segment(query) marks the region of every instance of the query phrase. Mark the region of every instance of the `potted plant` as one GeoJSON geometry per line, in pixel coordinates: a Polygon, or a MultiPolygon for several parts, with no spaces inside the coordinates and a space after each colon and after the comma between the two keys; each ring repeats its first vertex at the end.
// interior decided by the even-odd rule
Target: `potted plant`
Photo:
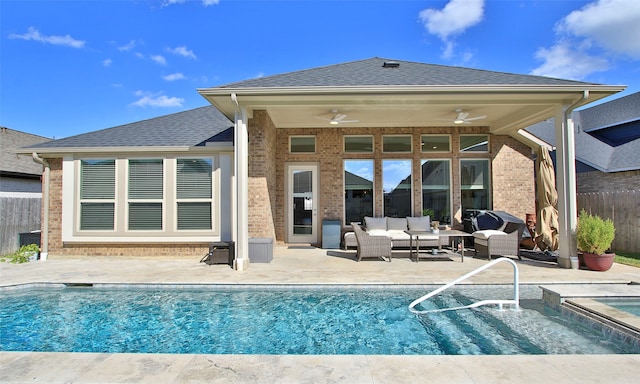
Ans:
{"type": "Polygon", "coordinates": [[[578,250],[582,252],[583,263],[590,269],[596,271],[605,271],[611,268],[615,254],[613,253],[605,253],[610,247],[615,237],[615,228],[613,223],[610,219],[604,220],[596,215],[590,215],[583,209],[580,213],[578,221],[576,236],[578,250]]]}
{"type": "Polygon", "coordinates": [[[431,225],[432,231],[434,234],[439,233],[439,221],[431,221],[431,225]]]}
{"type": "Polygon", "coordinates": [[[31,244],[27,245],[23,245],[19,250],[5,258],[0,259],[1,262],[7,262],[16,264],[29,262],[32,261],[36,261],[40,252],[40,248],[35,244],[31,244]]]}

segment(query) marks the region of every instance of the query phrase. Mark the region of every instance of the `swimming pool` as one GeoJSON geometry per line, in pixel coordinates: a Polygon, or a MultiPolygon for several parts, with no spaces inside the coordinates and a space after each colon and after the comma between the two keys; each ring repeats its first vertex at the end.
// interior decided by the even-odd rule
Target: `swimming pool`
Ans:
{"type": "MultiPolygon", "coordinates": [[[[436,287],[323,287],[229,287],[213,286],[184,289],[140,288],[61,288],[4,290],[0,302],[0,351],[104,352],[230,354],[371,354],[412,355],[446,354],[455,355],[486,354],[593,354],[640,353],[638,346],[622,344],[606,339],[578,325],[571,324],[542,304],[540,290],[536,287],[521,286],[521,311],[502,311],[492,308],[414,315],[407,310],[408,303],[436,287]]],[[[426,303],[425,307],[448,307],[488,298],[509,298],[513,287],[456,287],[426,303]]]]}
{"type": "Polygon", "coordinates": [[[610,306],[614,308],[631,314],[640,317],[640,299],[636,298],[604,298],[595,300],[599,302],[610,306]]]}

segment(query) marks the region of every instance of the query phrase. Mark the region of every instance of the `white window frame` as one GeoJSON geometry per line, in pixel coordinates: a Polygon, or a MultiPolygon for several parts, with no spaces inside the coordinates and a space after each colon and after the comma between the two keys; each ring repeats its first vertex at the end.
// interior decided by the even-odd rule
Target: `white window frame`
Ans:
{"type": "MultiPolygon", "coordinates": [[[[460,210],[469,209],[468,207],[463,207],[462,204],[463,183],[462,182],[462,166],[463,162],[467,161],[482,161],[486,162],[487,166],[487,186],[488,190],[487,197],[487,209],[492,209],[492,196],[493,192],[492,177],[492,164],[491,159],[487,158],[474,158],[470,157],[470,158],[459,159],[459,191],[461,200],[460,201],[460,210]]],[[[479,209],[477,208],[470,208],[473,209],[479,209]]]]}
{"type": "Polygon", "coordinates": [[[62,199],[62,241],[66,243],[163,243],[188,242],[207,243],[220,240],[222,230],[228,238],[228,231],[224,228],[230,224],[230,217],[221,217],[221,213],[230,214],[226,206],[230,205],[231,191],[220,191],[221,185],[231,185],[232,171],[232,164],[228,159],[233,154],[221,153],[197,153],[175,156],[168,154],[159,156],[131,157],[115,156],[116,168],[114,230],[80,230],[80,165],[82,160],[114,159],[114,156],[76,157],[68,155],[63,158],[62,171],[63,184],[62,199]],[[128,159],[162,159],[164,165],[163,230],[128,230],[128,207],[129,199],[127,194],[128,168],[128,159]],[[177,230],[176,168],[177,158],[204,158],[211,159],[212,167],[212,176],[211,215],[212,221],[211,230],[177,230]],[[221,206],[221,198],[225,199],[224,206],[221,206]]]}
{"type": "Polygon", "coordinates": [[[292,135],[290,136],[289,137],[289,153],[294,154],[315,154],[317,151],[317,143],[316,136],[314,135],[292,135]],[[297,139],[295,138],[313,138],[314,142],[314,149],[312,152],[300,151],[293,151],[292,143],[293,139],[297,139]]]}
{"type": "Polygon", "coordinates": [[[161,157],[146,157],[144,158],[128,158],[127,161],[125,185],[126,185],[126,195],[125,210],[126,208],[125,223],[126,231],[138,233],[143,232],[158,232],[160,233],[165,232],[166,226],[166,219],[168,207],[167,206],[167,160],[161,157]],[[130,173],[130,164],[132,160],[160,160],[162,163],[162,198],[150,199],[131,199],[129,191],[130,185],[129,181],[130,173]],[[130,207],[133,202],[133,204],[140,203],[142,204],[147,203],[161,204],[162,220],[161,229],[132,229],[129,227],[130,223],[129,221],[130,217],[130,207]]]}
{"type": "Polygon", "coordinates": [[[210,157],[200,156],[185,156],[183,157],[177,157],[175,163],[175,173],[174,171],[175,179],[174,187],[175,193],[175,204],[174,208],[175,212],[173,225],[176,232],[201,232],[205,233],[215,229],[215,202],[216,194],[215,163],[214,159],[210,157]],[[178,184],[177,177],[178,167],[177,167],[179,159],[207,159],[211,160],[211,166],[212,170],[211,179],[211,197],[207,198],[178,198],[178,184]],[[179,210],[178,205],[180,203],[209,203],[211,211],[210,213],[211,217],[211,229],[178,229],[179,210]]]}
{"type": "Polygon", "coordinates": [[[392,134],[390,135],[383,135],[382,138],[382,152],[387,154],[391,153],[396,154],[406,153],[405,154],[409,153],[413,153],[413,135],[411,134],[392,134]],[[409,139],[409,150],[407,151],[389,151],[385,150],[385,138],[389,138],[390,137],[408,137],[409,139]]]}
{"type": "Polygon", "coordinates": [[[343,151],[344,153],[355,154],[365,154],[372,153],[374,152],[375,144],[375,140],[373,135],[344,135],[343,138],[343,151]],[[371,150],[369,151],[357,151],[347,150],[346,145],[347,139],[350,138],[370,138],[371,140],[371,150]]]}
{"type": "Polygon", "coordinates": [[[450,134],[421,134],[420,139],[421,153],[452,153],[452,135],[450,134]],[[448,137],[448,140],[449,150],[443,151],[434,150],[430,150],[426,151],[423,144],[424,143],[424,139],[425,137],[429,137],[431,136],[448,137]]]}
{"type": "MultiPolygon", "coordinates": [[[[423,212],[425,208],[431,208],[424,206],[424,200],[423,196],[424,186],[423,182],[422,171],[423,161],[445,161],[449,163],[449,194],[448,198],[449,202],[449,208],[448,206],[450,221],[448,224],[452,224],[453,218],[453,190],[454,186],[453,181],[453,177],[452,158],[425,158],[420,160],[420,196],[421,212],[423,212]]],[[[439,220],[439,218],[431,218],[431,220],[439,220]]]]}
{"type": "Polygon", "coordinates": [[[471,153],[475,154],[490,153],[491,145],[491,141],[490,134],[484,134],[480,133],[478,134],[460,134],[459,138],[458,149],[457,149],[459,153],[467,153],[471,154],[471,153]],[[469,137],[471,136],[486,136],[487,140],[487,150],[485,151],[463,151],[460,147],[462,140],[463,137],[469,137]]]}

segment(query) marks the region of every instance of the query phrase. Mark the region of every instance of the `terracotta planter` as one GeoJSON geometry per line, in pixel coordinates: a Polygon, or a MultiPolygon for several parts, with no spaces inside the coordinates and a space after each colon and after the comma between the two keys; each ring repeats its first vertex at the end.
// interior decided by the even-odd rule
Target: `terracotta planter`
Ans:
{"type": "Polygon", "coordinates": [[[606,271],[610,269],[613,263],[615,255],[614,253],[598,254],[583,253],[583,259],[584,263],[590,270],[597,271],[606,271]]]}

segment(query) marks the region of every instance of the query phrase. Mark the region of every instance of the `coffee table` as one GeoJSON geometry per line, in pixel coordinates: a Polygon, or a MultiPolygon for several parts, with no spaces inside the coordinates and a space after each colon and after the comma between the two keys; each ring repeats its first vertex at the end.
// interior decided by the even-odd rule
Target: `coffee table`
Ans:
{"type": "Polygon", "coordinates": [[[432,231],[425,231],[405,230],[404,232],[410,236],[410,258],[415,255],[415,261],[418,262],[420,258],[419,240],[421,236],[424,239],[432,239],[437,235],[440,242],[443,237],[454,238],[460,238],[460,246],[457,250],[456,247],[452,247],[453,254],[459,254],[461,258],[461,262],[464,262],[464,237],[471,237],[473,234],[458,230],[441,230],[437,233],[433,233],[432,231]],[[416,242],[415,250],[414,251],[413,243],[415,237],[416,242]]]}

